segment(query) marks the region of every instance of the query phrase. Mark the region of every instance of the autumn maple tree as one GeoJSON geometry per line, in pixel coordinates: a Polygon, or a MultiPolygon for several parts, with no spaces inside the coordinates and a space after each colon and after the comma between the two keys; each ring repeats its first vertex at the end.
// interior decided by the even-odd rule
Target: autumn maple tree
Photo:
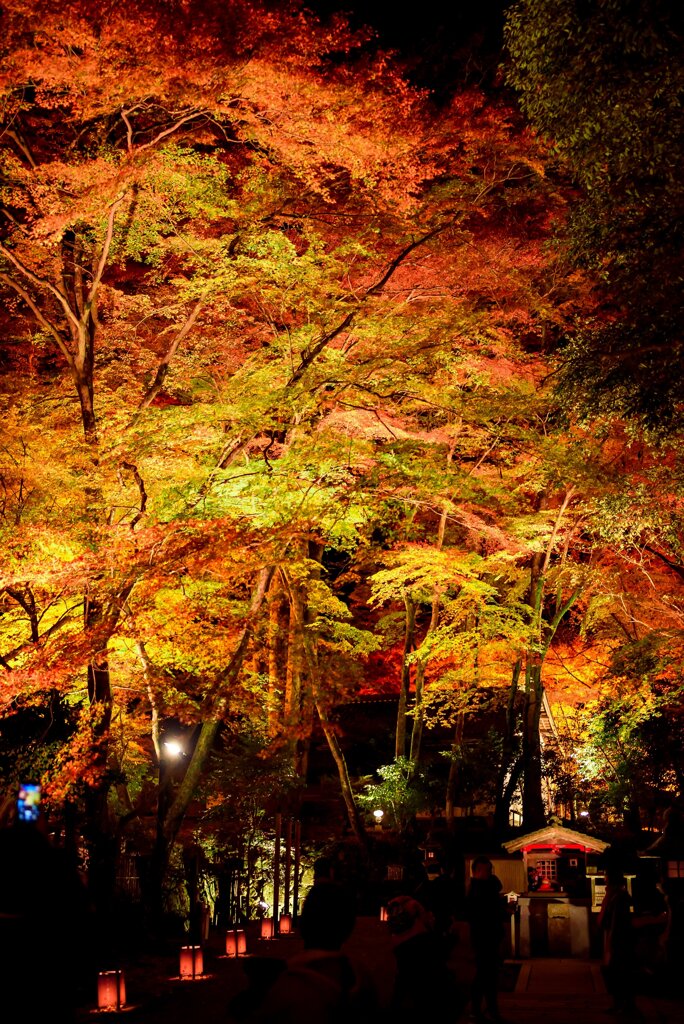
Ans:
{"type": "Polygon", "coordinates": [[[593,431],[569,418],[552,390],[552,349],[579,316],[596,311],[596,292],[549,240],[566,219],[573,192],[506,99],[468,86],[440,107],[408,84],[401,70],[341,18],[322,23],[296,6],[239,3],[31,4],[11,0],[4,6],[1,267],[8,374],[3,379],[2,701],[8,711],[57,699],[70,708],[71,732],[42,776],[54,808],[81,808],[97,891],[107,891],[117,842],[153,814],[156,835],[137,834],[150,860],[151,902],[160,909],[165,869],[215,752],[230,757],[231,737],[246,736],[287,769],[288,785],[304,787],[311,734],[319,724],[330,748],[352,830],[367,841],[334,711],[363,681],[370,657],[395,652],[399,671],[386,684],[400,694],[394,754],[410,780],[420,775],[425,730],[438,720],[454,731],[447,809],[452,814],[465,716],[491,694],[509,707],[497,755],[499,825],[522,778],[526,825],[543,819],[540,718],[555,650],[584,634],[613,649],[619,643],[605,624],[635,583],[628,559],[647,542],[665,577],[680,566],[676,514],[666,494],[647,489],[638,441],[606,418],[593,431]],[[169,771],[163,743],[172,724],[188,741],[182,767],[169,771]],[[625,520],[651,500],[653,530],[630,535],[625,520]]]}

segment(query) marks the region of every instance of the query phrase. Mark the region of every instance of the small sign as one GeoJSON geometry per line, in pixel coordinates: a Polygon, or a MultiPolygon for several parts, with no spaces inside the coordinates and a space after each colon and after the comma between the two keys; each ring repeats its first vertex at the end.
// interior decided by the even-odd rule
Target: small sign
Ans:
{"type": "Polygon", "coordinates": [[[592,910],[597,912],[600,908],[604,898],[606,890],[606,884],[603,879],[594,881],[592,878],[592,910]]]}

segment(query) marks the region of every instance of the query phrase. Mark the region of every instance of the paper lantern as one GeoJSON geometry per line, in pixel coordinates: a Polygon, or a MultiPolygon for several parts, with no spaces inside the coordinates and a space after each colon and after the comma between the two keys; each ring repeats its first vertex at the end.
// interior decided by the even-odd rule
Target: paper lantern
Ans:
{"type": "Polygon", "coordinates": [[[292,933],[292,918],[290,914],[282,914],[279,920],[279,934],[284,935],[288,935],[292,933]]]}
{"type": "Polygon", "coordinates": [[[180,951],[180,977],[186,979],[194,979],[203,975],[203,956],[201,946],[183,946],[180,951]]]}
{"type": "Polygon", "coordinates": [[[226,944],[225,948],[226,956],[231,957],[246,956],[246,936],[244,930],[240,929],[229,929],[226,934],[226,944]]]}
{"type": "Polygon", "coordinates": [[[261,930],[260,934],[262,939],[270,939],[274,938],[274,923],[272,918],[263,918],[261,922],[261,930]]]}
{"type": "Polygon", "coordinates": [[[99,972],[97,989],[98,999],[98,1009],[118,1011],[125,1006],[126,997],[124,976],[122,971],[118,970],[99,972]]]}
{"type": "Polygon", "coordinates": [[[388,910],[386,906],[382,906],[380,909],[380,922],[384,922],[388,921],[388,910]]]}

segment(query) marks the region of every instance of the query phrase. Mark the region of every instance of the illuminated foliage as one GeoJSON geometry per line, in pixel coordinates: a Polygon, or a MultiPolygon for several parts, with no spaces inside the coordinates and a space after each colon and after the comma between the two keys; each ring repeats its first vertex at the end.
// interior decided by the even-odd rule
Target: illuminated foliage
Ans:
{"type": "MultiPolygon", "coordinates": [[[[335,760],[352,828],[364,837],[335,722],[335,706],[358,688],[372,689],[371,661],[390,666],[377,686],[404,694],[395,752],[408,773],[419,772],[422,730],[437,722],[454,728],[453,771],[459,772],[463,717],[492,697],[511,698],[507,733],[492,746],[502,810],[522,775],[532,820],[542,812],[539,718],[547,678],[569,677],[553,654],[577,642],[613,645],[625,592],[637,593],[628,560],[649,545],[665,579],[679,565],[678,498],[657,485],[657,457],[636,457],[640,442],[603,423],[591,432],[567,421],[549,390],[548,339],[563,334],[593,301],[584,277],[567,269],[549,242],[572,196],[549,172],[545,153],[502,99],[465,87],[439,108],[407,84],[399,68],[338,19],[324,26],[296,7],[237,3],[31,4],[11,0],[4,6],[1,285],[6,304],[3,383],[1,638],[3,706],[47,690],[66,695],[80,722],[44,780],[54,805],[98,789],[112,834],[156,810],[155,870],[160,874],[217,749],[224,751],[216,777],[232,779],[231,742],[244,733],[300,787],[306,778],[310,737],[318,721],[335,760]],[[163,730],[171,721],[189,738],[188,755],[177,779],[163,767],[163,730]]],[[[86,819],[101,821],[85,800],[86,819]]]]}

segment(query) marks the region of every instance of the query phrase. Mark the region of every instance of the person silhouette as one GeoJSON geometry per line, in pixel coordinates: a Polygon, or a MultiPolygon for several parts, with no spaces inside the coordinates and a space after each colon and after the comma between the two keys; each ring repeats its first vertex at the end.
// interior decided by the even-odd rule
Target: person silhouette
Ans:
{"type": "Polygon", "coordinates": [[[78,966],[85,961],[86,925],[88,910],[86,889],[76,868],[61,851],[50,844],[42,816],[35,822],[8,817],[0,832],[0,982],[4,992],[13,992],[18,1000],[24,1000],[23,1013],[24,1018],[50,1020],[52,1024],[71,1024],[75,1019],[80,982],[78,966]]]}
{"type": "Polygon", "coordinates": [[[606,889],[600,910],[597,924],[603,935],[603,958],[602,969],[607,989],[613,1000],[613,1012],[638,1018],[639,1012],[636,1006],[634,981],[636,968],[630,899],[625,879],[619,867],[610,865],[605,870],[606,889]]]}
{"type": "Polygon", "coordinates": [[[447,1005],[456,1018],[461,1003],[454,976],[447,965],[448,947],[435,925],[435,915],[410,895],[398,895],[387,904],[388,923],[396,966],[396,976],[390,1011],[391,1019],[402,1024],[422,1019],[428,1020],[443,1016],[443,1007],[447,1005]]]}
{"type": "Polygon", "coordinates": [[[369,1024],[377,1018],[377,996],[371,976],[340,949],[350,936],[356,920],[354,905],[346,888],[327,878],[312,886],[303,903],[299,926],[304,945],[303,951],[290,957],[248,1020],[261,1024],[347,1024],[351,1019],[356,1024],[369,1024]]]}
{"type": "Polygon", "coordinates": [[[472,1019],[479,1023],[488,1020],[501,1021],[498,1005],[498,978],[501,960],[502,925],[506,915],[506,907],[502,894],[502,884],[494,873],[490,858],[478,855],[472,862],[470,883],[466,898],[466,915],[469,923],[471,943],[475,957],[475,975],[471,992],[472,1019]],[[488,1014],[488,1019],[483,1012],[483,1001],[488,1014]]]}

